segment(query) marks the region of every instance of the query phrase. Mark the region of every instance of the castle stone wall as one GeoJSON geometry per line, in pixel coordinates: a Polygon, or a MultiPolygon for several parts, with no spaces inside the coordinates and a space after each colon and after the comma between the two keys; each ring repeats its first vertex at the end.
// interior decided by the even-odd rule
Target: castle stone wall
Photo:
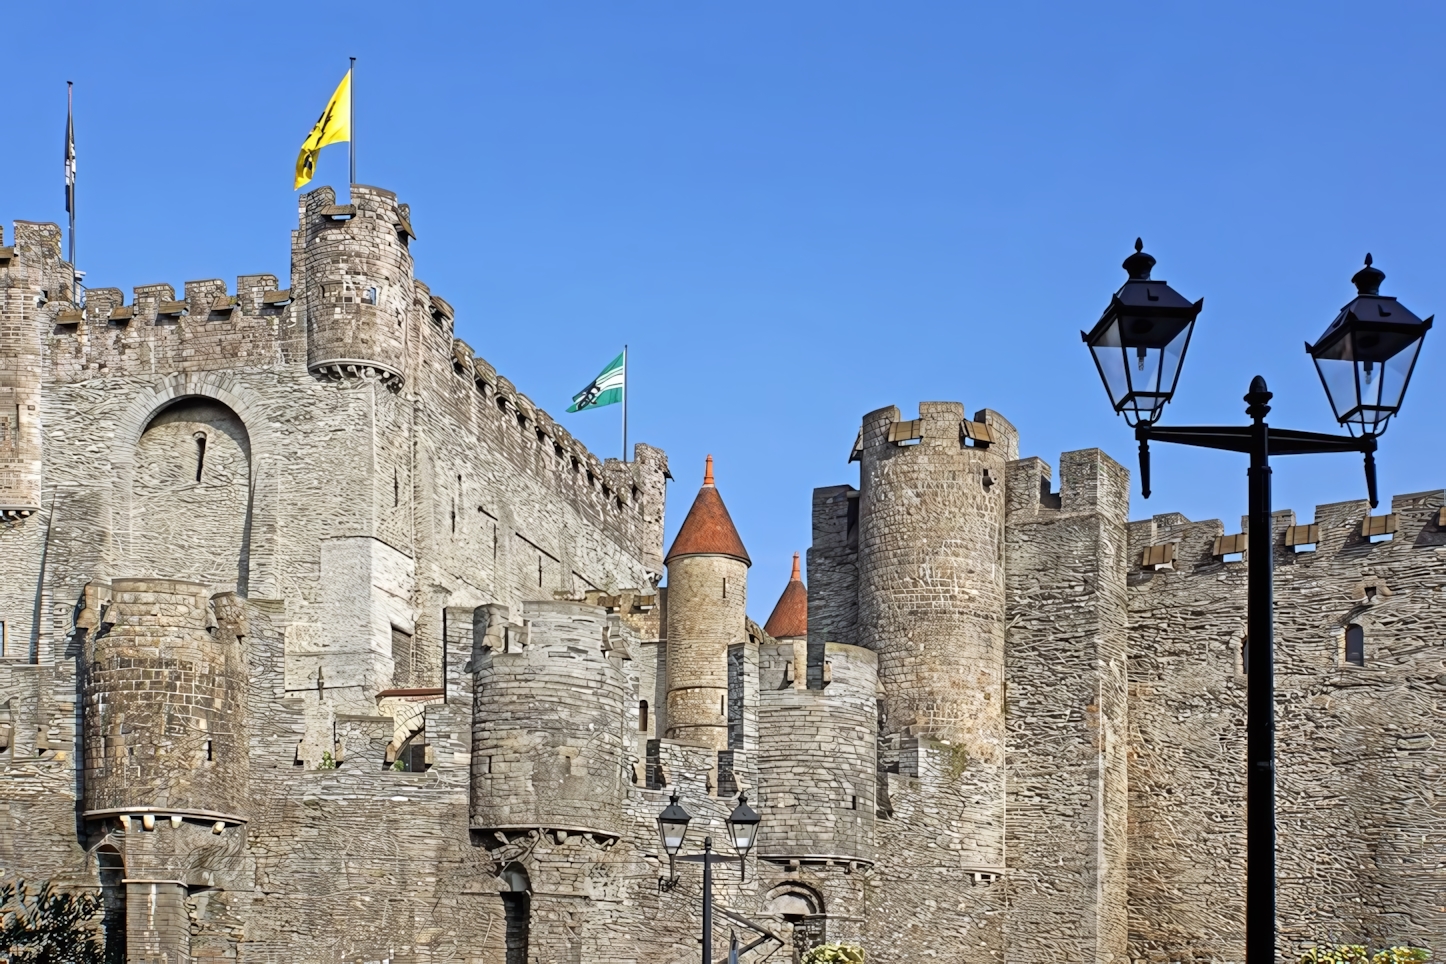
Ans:
{"type": "Polygon", "coordinates": [[[1006,665],[1008,748],[1007,819],[1008,961],[1048,963],[1064,958],[1106,964],[1126,961],[1128,916],[1127,833],[1129,732],[1126,519],[1129,491],[1128,472],[1096,449],[1063,455],[1058,493],[1050,492],[1051,469],[1039,459],[1025,459],[1008,465],[1009,513],[1006,534],[1008,645],[1006,665]]]}
{"type": "MultiPolygon", "coordinates": [[[[1373,543],[1359,534],[1369,507],[1362,501],[1316,507],[1313,521],[1286,510],[1275,513],[1278,901],[1282,955],[1325,940],[1441,946],[1446,929],[1430,864],[1443,830],[1436,809],[1426,804],[1422,791],[1439,781],[1443,756],[1427,722],[1438,697],[1443,626],[1438,614],[1446,533],[1438,526],[1441,491],[1394,498],[1399,532],[1389,541],[1373,543]],[[1284,545],[1285,528],[1299,522],[1320,525],[1320,542],[1310,551],[1296,552],[1284,545]],[[1344,636],[1352,623],[1366,632],[1365,666],[1345,662],[1344,636]]],[[[1131,524],[1131,616],[1130,919],[1132,956],[1143,956],[1178,947],[1209,958],[1238,959],[1243,949],[1245,713],[1245,599],[1249,560],[1223,561],[1211,555],[1220,522],[1192,523],[1175,514],[1131,524]],[[1176,542],[1174,569],[1142,570],[1138,562],[1144,546],[1176,542]]]]}
{"type": "MultiPolygon", "coordinates": [[[[715,865],[715,961],[738,929],[746,964],[782,960],[819,939],[859,939],[875,962],[1239,961],[1244,893],[1244,562],[1213,557],[1223,526],[1166,515],[1126,525],[1126,472],[1096,450],[1065,454],[1056,493],[1043,461],[1017,458],[1017,433],[999,414],[925,402],[915,420],[884,408],[865,417],[858,482],[814,493],[808,640],[776,641],[746,617],[746,564],[709,554],[677,557],[662,588],[666,455],[638,444],[627,461],[595,457],[456,335],[453,307],[414,274],[412,212],[387,191],[357,185],[345,205],[327,187],[300,197],[289,275],[267,274],[91,290],[76,305],[56,226],[19,223],[0,263],[0,873],[103,891],[108,931],[128,936],[127,959],[510,964],[525,944],[532,964],[664,964],[697,959],[702,865],[662,854],[655,819],[674,793],[693,816],[683,856],[732,855],[725,820],[745,791],[764,817],[760,841],[746,860],[715,865]],[[1144,549],[1175,542],[1174,568],[1142,568],[1144,549]]],[[[1323,939],[1440,946],[1442,603],[1446,557],[1441,491],[1396,497],[1394,540],[1366,541],[1360,501],[1318,507],[1315,550],[1288,551],[1281,538],[1294,513],[1276,514],[1281,956],[1323,939]],[[1363,633],[1363,666],[1346,654],[1363,633]]]]}

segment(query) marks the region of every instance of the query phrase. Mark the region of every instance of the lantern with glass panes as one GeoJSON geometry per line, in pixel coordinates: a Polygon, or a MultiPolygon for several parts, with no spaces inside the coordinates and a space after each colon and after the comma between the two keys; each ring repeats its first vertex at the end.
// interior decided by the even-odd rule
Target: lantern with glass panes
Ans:
{"type": "Polygon", "coordinates": [[[746,858],[755,841],[761,819],[760,815],[747,804],[746,794],[740,793],[737,806],[732,812],[726,821],[732,843],[739,856],[742,879],[746,879],[746,858]]]}
{"type": "Polygon", "coordinates": [[[1137,238],[1134,253],[1122,263],[1129,276],[1092,330],[1080,336],[1089,347],[1116,412],[1124,415],[1130,426],[1154,423],[1173,394],[1196,319],[1203,306],[1203,299],[1192,303],[1162,281],[1151,279],[1150,273],[1157,260],[1143,251],[1143,241],[1137,238]]]}
{"type": "Polygon", "coordinates": [[[674,792],[670,798],[670,803],[657,818],[661,843],[669,858],[669,876],[666,883],[660,881],[660,889],[670,889],[676,884],[678,879],[675,871],[675,859],[682,847],[691,818],[690,814],[679,805],[679,796],[674,792]]]}
{"type": "Polygon", "coordinates": [[[1307,342],[1306,349],[1313,359],[1338,422],[1354,436],[1380,436],[1389,420],[1399,409],[1427,331],[1432,327],[1434,316],[1422,320],[1393,297],[1378,293],[1384,273],[1373,266],[1371,254],[1366,254],[1364,267],[1352,277],[1358,295],[1342,309],[1314,346],[1307,342]]]}

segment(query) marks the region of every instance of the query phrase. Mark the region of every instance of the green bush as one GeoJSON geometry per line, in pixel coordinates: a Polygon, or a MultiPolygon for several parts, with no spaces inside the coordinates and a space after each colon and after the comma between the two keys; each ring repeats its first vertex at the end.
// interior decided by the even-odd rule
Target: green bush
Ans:
{"type": "Polygon", "coordinates": [[[1329,947],[1316,947],[1299,956],[1299,964],[1415,964],[1431,960],[1430,952],[1422,948],[1395,946],[1371,953],[1365,945],[1336,945],[1329,947]]]}
{"type": "Polygon", "coordinates": [[[801,960],[803,964],[862,964],[865,960],[865,953],[862,947],[855,945],[838,942],[816,946],[805,952],[801,960]]]}
{"type": "Polygon", "coordinates": [[[0,954],[8,954],[9,964],[103,964],[104,949],[90,922],[103,905],[100,895],[92,893],[55,893],[48,881],[33,893],[22,880],[0,886],[0,954]]]}

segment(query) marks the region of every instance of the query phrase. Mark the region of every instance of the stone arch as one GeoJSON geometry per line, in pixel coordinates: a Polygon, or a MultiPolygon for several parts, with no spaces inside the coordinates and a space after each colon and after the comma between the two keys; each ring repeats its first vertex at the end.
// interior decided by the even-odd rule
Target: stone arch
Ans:
{"type": "Polygon", "coordinates": [[[251,516],[251,440],[241,416],[222,402],[202,396],[180,396],[161,407],[146,424],[134,448],[132,483],[132,509],[133,563],[126,575],[186,579],[244,592],[249,564],[251,516]]]}
{"type": "Polygon", "coordinates": [[[825,913],[825,904],[822,894],[815,888],[797,881],[786,881],[771,888],[765,896],[764,909],[765,914],[786,919],[800,919],[804,917],[817,916],[825,913]]]}
{"type": "MultiPolygon", "coordinates": [[[[277,516],[276,439],[263,410],[224,372],[175,373],[136,395],[116,419],[109,460],[114,478],[110,569],[113,577],[143,574],[148,569],[145,545],[150,535],[143,528],[144,507],[137,495],[138,452],[143,436],[158,418],[184,401],[208,400],[230,410],[246,435],[248,448],[246,530],[244,561],[239,545],[232,578],[224,583],[212,580],[222,590],[233,581],[238,596],[276,597],[275,547],[277,516]]],[[[185,574],[170,572],[159,575],[174,577],[185,574]]]]}

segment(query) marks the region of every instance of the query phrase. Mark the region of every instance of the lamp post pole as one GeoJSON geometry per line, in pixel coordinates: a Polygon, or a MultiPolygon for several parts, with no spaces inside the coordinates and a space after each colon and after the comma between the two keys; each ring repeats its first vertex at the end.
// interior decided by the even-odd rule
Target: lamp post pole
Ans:
{"type": "Polygon", "coordinates": [[[710,964],[712,944],[712,851],[711,836],[704,838],[703,873],[702,946],[702,964],[710,964]]]}
{"type": "Polygon", "coordinates": [[[1269,411],[1270,394],[1263,379],[1257,376],[1245,398],[1252,421],[1248,491],[1247,680],[1247,808],[1246,849],[1247,883],[1246,918],[1246,959],[1253,964],[1276,960],[1276,888],[1273,645],[1273,575],[1274,561],[1269,427],[1264,420],[1269,411]]]}

